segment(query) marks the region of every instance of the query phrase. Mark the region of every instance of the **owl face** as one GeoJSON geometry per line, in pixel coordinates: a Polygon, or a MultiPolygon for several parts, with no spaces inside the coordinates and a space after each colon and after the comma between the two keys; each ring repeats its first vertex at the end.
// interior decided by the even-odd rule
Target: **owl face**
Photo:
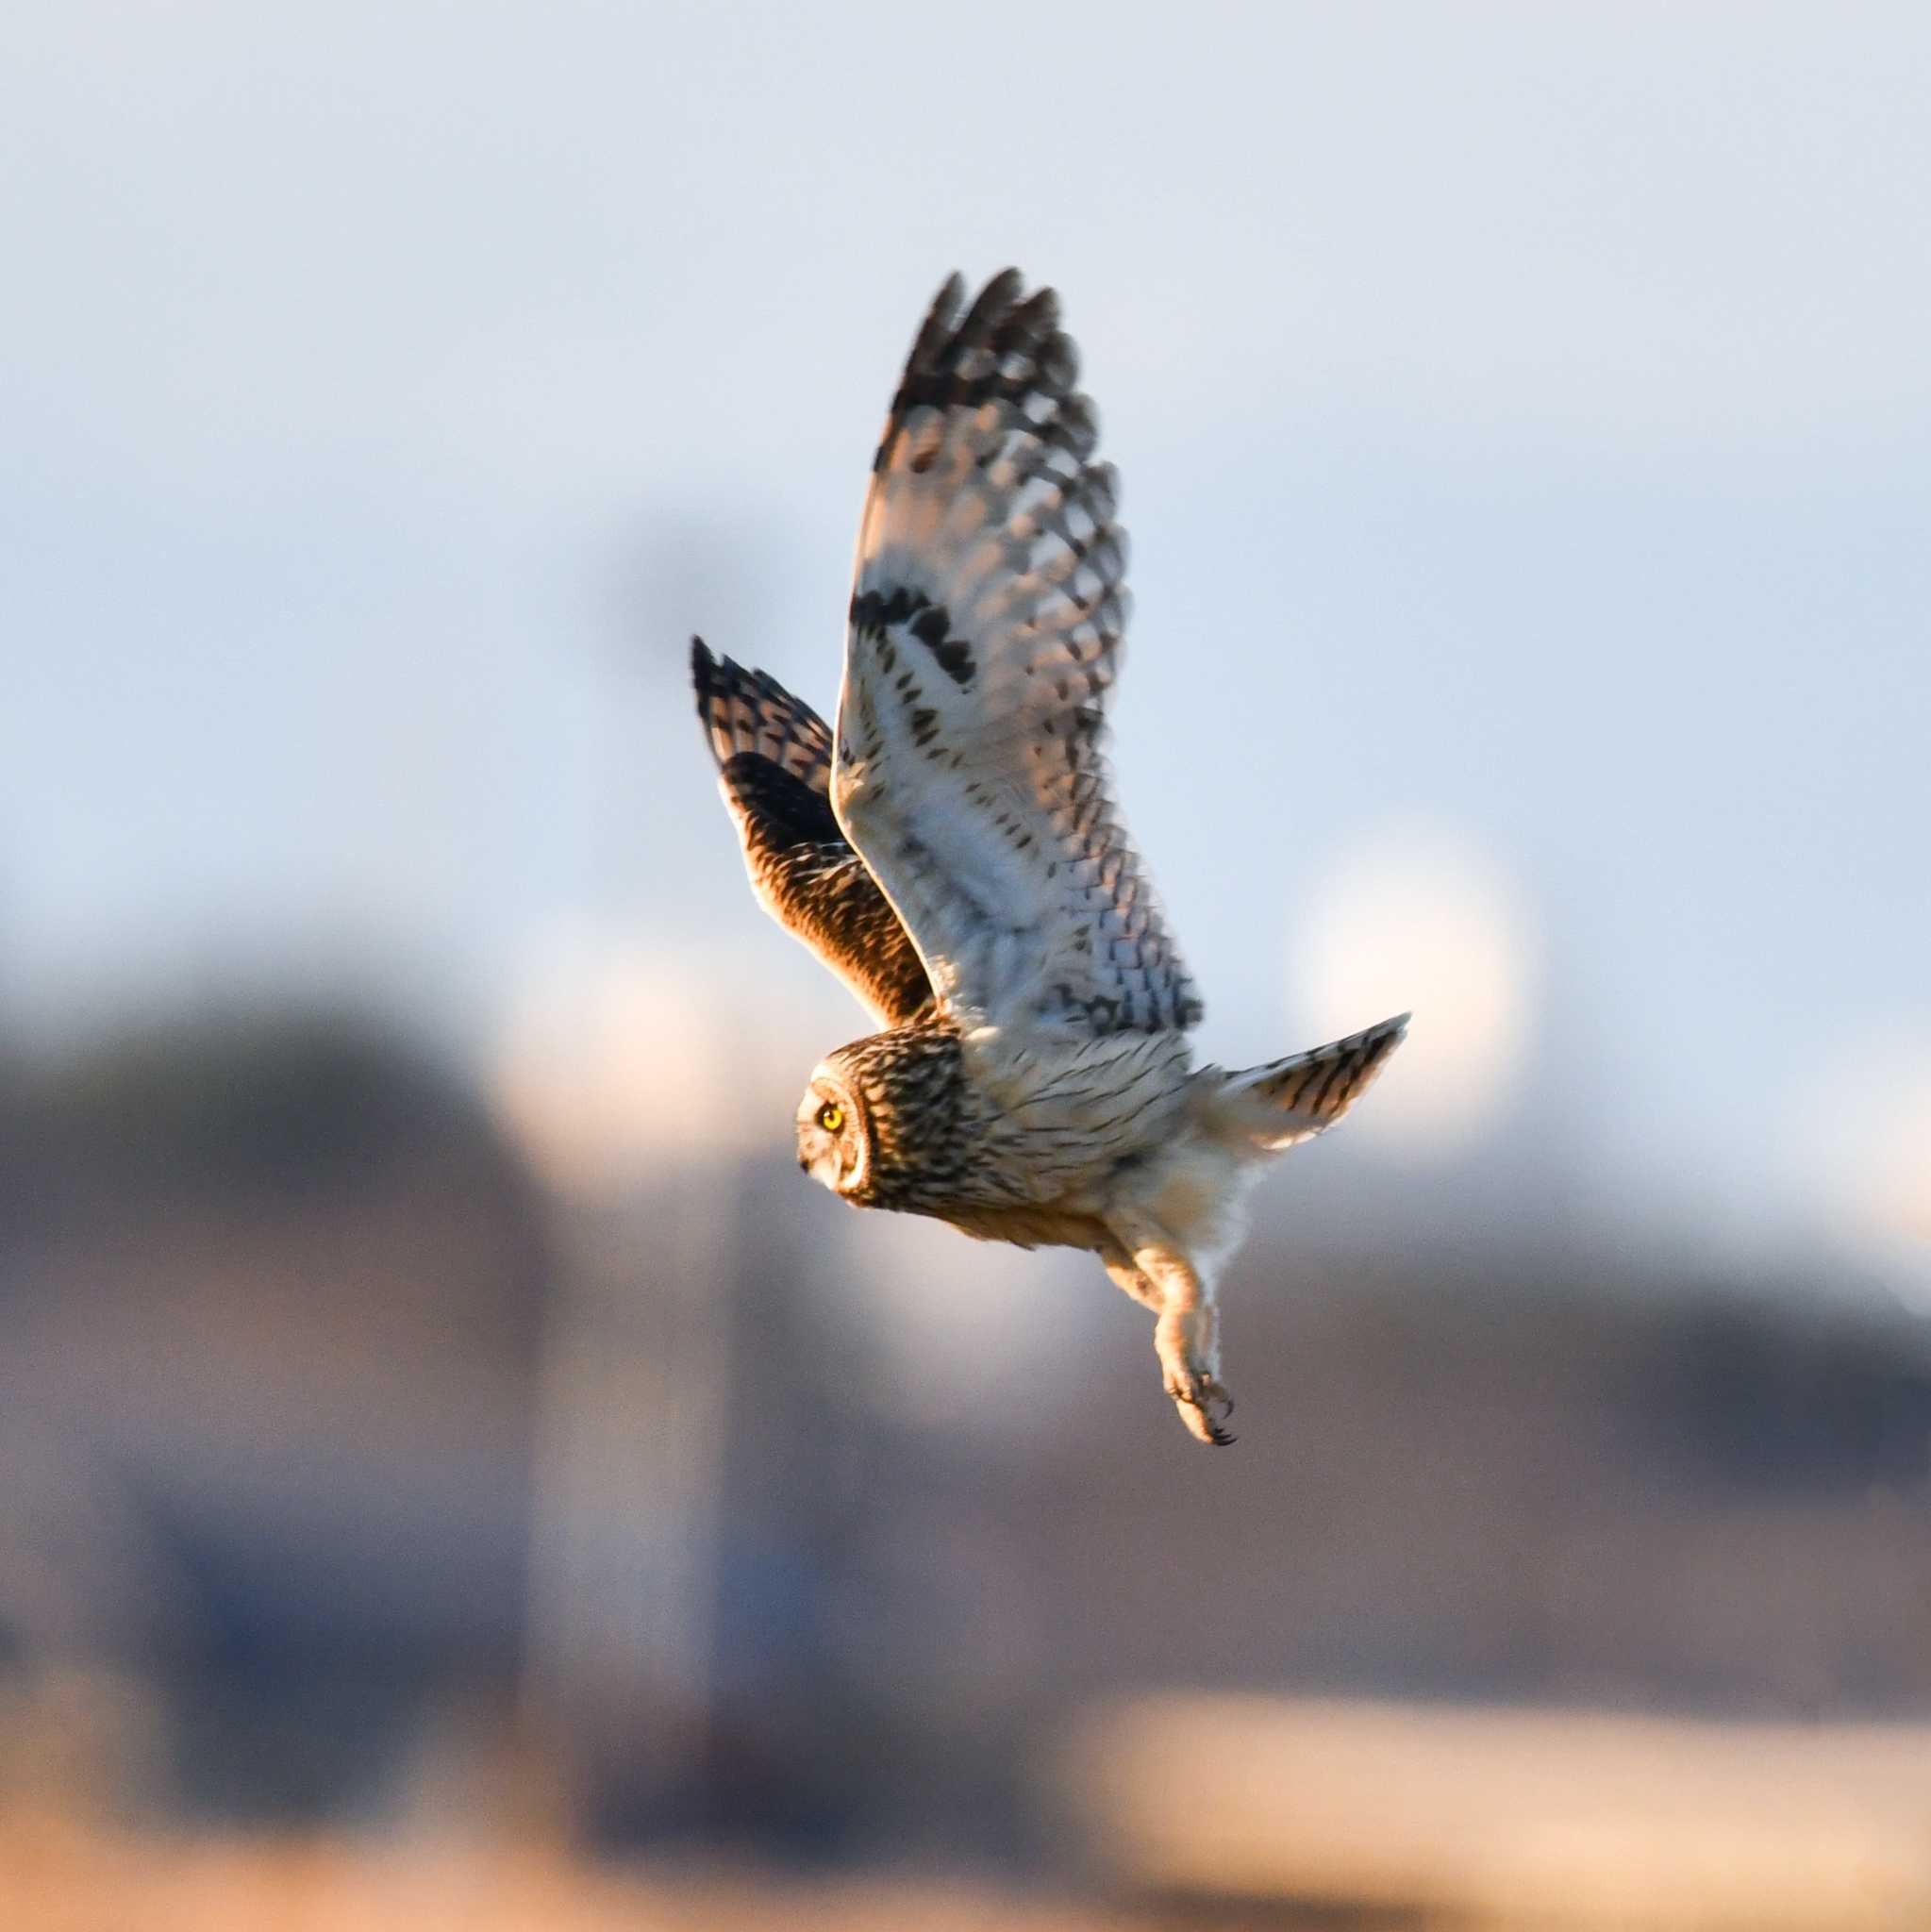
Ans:
{"type": "Polygon", "coordinates": [[[815,1072],[799,1107],[796,1118],[796,1138],[800,1168],[836,1193],[848,1196],[861,1192],[868,1184],[872,1160],[872,1138],[865,1110],[855,1090],[828,1065],[822,1064],[815,1072]]]}

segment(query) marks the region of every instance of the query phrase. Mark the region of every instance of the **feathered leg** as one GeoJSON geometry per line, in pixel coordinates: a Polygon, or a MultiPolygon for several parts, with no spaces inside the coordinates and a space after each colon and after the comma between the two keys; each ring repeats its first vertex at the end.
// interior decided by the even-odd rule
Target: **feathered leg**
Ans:
{"type": "Polygon", "coordinates": [[[1100,1251],[1101,1261],[1109,1278],[1130,1297],[1157,1313],[1163,1305],[1160,1292],[1135,1264],[1131,1256],[1122,1247],[1110,1246],[1100,1251]]]}
{"type": "Polygon", "coordinates": [[[1109,1224],[1123,1247],[1101,1257],[1114,1282],[1156,1311],[1155,1348],[1162,1369],[1164,1385],[1185,1426],[1201,1441],[1224,1447],[1236,1440],[1224,1426],[1235,1405],[1219,1377],[1218,1316],[1213,1272],[1197,1266],[1166,1231],[1149,1218],[1131,1214],[1109,1217],[1109,1224]]]}

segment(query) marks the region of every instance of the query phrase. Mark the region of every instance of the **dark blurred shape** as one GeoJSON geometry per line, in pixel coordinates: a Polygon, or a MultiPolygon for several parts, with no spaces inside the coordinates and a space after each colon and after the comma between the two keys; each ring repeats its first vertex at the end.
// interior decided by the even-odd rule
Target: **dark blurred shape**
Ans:
{"type": "Polygon", "coordinates": [[[1699,1297],[1678,1316],[1668,1343],[1669,1370],[1656,1379],[1658,1416],[1682,1432],[1683,1445],[1716,1475],[1742,1486],[1844,1492],[1877,1483],[1903,1485],[1923,1482],[1931,1472],[1931,1382],[1910,1322],[1901,1317],[1886,1322],[1868,1310],[1786,1308],[1780,1321],[1766,1321],[1761,1306],[1720,1289],[1699,1297]]]}
{"type": "Polygon", "coordinates": [[[424,1698],[470,1674],[508,1679],[523,1621],[530,1399],[548,1266],[543,1204],[513,1154],[460,1083],[381,1023],[347,1011],[203,1014],[135,1030],[25,1079],[9,1092],[4,1330],[5,1431],[26,1483],[0,1525],[0,1643],[23,1659],[81,1653],[166,1686],[175,1784],[159,1801],[243,1817],[325,1816],[379,1805],[424,1698]]]}

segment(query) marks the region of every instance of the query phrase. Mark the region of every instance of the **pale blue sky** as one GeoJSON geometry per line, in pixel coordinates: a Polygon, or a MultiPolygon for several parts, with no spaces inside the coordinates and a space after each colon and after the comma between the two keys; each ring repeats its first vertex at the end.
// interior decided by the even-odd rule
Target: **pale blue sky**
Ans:
{"type": "Polygon", "coordinates": [[[830,705],[857,502],[876,425],[918,311],[945,272],[1018,264],[1060,287],[1124,485],[1138,607],[1116,747],[1126,805],[1209,997],[1208,1051],[1254,1059],[1299,1043],[1289,966],[1299,904],[1350,843],[1418,815],[1451,826],[1510,878],[1542,946],[1522,1118],[1556,1122],[1601,1191],[1739,1224],[1802,1224],[1806,1082],[1869,1039],[1931,1039],[1931,12],[1879,7],[809,8],[40,5],[0,28],[0,241],[9,266],[0,521],[9,700],[0,710],[0,990],[22,1025],[70,1028],[186,986],[353,977],[413,1007],[460,1050],[486,1056],[528,960],[561,928],[732,948],[766,971],[803,1074],[845,1011],[748,906],[681,685],[691,629],[830,705]]]}

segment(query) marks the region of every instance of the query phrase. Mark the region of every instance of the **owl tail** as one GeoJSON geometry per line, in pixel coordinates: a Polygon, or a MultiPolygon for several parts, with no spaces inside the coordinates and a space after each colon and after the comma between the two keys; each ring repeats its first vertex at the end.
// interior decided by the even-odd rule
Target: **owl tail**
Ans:
{"type": "Polygon", "coordinates": [[[1214,1109],[1226,1132],[1262,1153],[1280,1153],[1330,1128],[1362,1096],[1405,1036],[1410,1014],[1405,1013],[1347,1038],[1228,1076],[1214,1097],[1214,1109]]]}

